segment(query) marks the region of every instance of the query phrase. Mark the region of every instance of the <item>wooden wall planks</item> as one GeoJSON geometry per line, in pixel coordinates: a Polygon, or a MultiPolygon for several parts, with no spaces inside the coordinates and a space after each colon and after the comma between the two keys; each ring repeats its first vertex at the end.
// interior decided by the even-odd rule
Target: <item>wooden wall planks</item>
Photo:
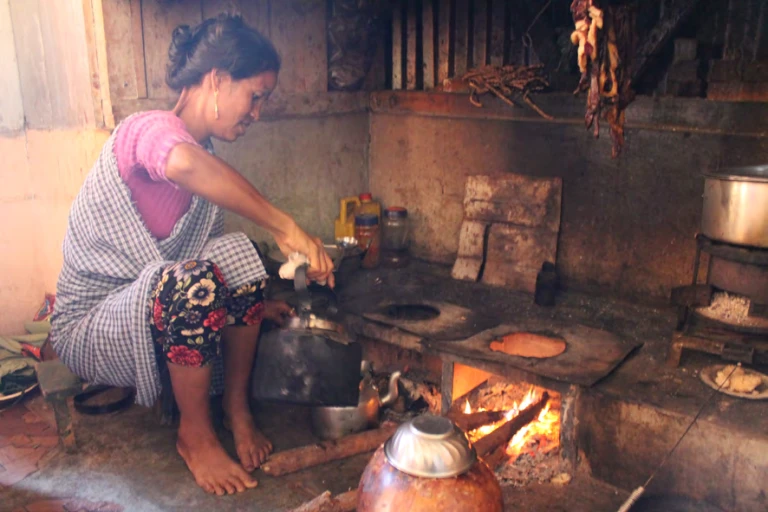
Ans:
{"type": "Polygon", "coordinates": [[[182,2],[166,2],[159,0],[142,0],[141,4],[144,48],[148,93],[150,99],[173,98],[178,95],[166,85],[165,80],[169,46],[174,28],[183,24],[193,26],[202,22],[202,0],[189,0],[182,2]]]}
{"type": "Polygon", "coordinates": [[[507,0],[402,0],[394,5],[392,32],[392,75],[393,89],[422,89],[427,90],[442,86],[446,78],[459,78],[469,70],[490,64],[500,66],[505,64],[505,47],[512,36],[507,17],[507,0]],[[414,69],[424,71],[417,74],[414,82],[412,74],[414,69]],[[401,69],[406,71],[403,78],[401,69]],[[414,55],[418,62],[413,63],[414,55]]]}
{"type": "Polygon", "coordinates": [[[271,38],[282,58],[282,66],[278,85],[279,94],[327,91],[327,66],[326,4],[324,0],[281,0],[270,2],[270,30],[271,38]]]}
{"type": "Polygon", "coordinates": [[[14,36],[11,21],[11,13],[9,0],[0,0],[0,62],[4,62],[5,72],[0,75],[0,91],[4,91],[0,96],[0,131],[18,131],[24,128],[24,115],[23,104],[14,36]]]}
{"type": "Polygon", "coordinates": [[[403,24],[402,7],[401,2],[397,2],[393,10],[392,27],[392,89],[397,90],[404,88],[403,73],[403,64],[405,56],[403,41],[403,24]]]}
{"type": "Polygon", "coordinates": [[[103,119],[97,119],[93,90],[94,84],[91,67],[93,61],[89,52],[84,8],[88,5],[80,1],[52,2],[21,0],[10,0],[11,17],[16,48],[21,50],[17,54],[23,106],[27,127],[45,129],[58,127],[91,126],[103,124],[103,119]]]}
{"type": "Polygon", "coordinates": [[[473,46],[472,67],[476,68],[486,65],[486,61],[488,53],[488,39],[489,3],[487,0],[475,0],[474,9],[473,46]]]}
{"type": "Polygon", "coordinates": [[[453,76],[460,77],[465,74],[468,68],[469,54],[468,55],[469,45],[469,0],[455,0],[454,36],[455,40],[455,49],[453,55],[453,76]]]}
{"type": "Polygon", "coordinates": [[[107,62],[109,73],[110,92],[112,100],[146,98],[148,93],[147,89],[142,22],[141,15],[141,0],[107,0],[102,3],[107,49],[107,62]]]}
{"type": "Polygon", "coordinates": [[[436,29],[435,19],[434,0],[423,0],[422,11],[422,44],[423,66],[423,83],[424,89],[432,89],[435,85],[435,52],[434,37],[436,29]]]}

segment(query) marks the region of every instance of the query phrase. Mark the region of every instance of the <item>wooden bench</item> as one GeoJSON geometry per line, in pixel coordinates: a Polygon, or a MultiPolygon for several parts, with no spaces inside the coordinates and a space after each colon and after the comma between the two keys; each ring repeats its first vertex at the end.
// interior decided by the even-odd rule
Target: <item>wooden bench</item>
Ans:
{"type": "Polygon", "coordinates": [[[59,443],[66,452],[73,453],[77,450],[77,446],[74,432],[72,412],[68,403],[69,398],[79,394],[83,388],[83,381],[68,369],[66,365],[56,358],[55,360],[39,362],[36,366],[38,382],[43,396],[51,405],[53,409],[59,438],[59,443]]]}
{"type": "MultiPolygon", "coordinates": [[[[43,396],[51,405],[53,409],[59,438],[59,443],[67,453],[74,453],[78,450],[74,430],[72,409],[69,403],[69,399],[83,392],[84,383],[82,379],[70,371],[66,365],[57,358],[52,360],[39,362],[36,366],[38,382],[43,396]]],[[[176,426],[178,422],[178,412],[167,375],[161,374],[163,387],[160,398],[155,405],[154,412],[160,424],[166,426],[176,426]]]]}

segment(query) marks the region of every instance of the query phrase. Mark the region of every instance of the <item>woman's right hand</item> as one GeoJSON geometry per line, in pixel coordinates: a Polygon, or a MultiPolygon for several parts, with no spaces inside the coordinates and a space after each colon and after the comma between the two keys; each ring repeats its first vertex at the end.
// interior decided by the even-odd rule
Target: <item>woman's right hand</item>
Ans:
{"type": "Polygon", "coordinates": [[[335,284],[334,274],[333,276],[334,265],[321,240],[310,236],[294,223],[292,227],[285,236],[276,239],[276,243],[281,251],[286,257],[295,252],[302,254],[308,257],[310,264],[308,271],[308,277],[313,280],[318,281],[326,281],[329,287],[333,288],[335,284]]]}

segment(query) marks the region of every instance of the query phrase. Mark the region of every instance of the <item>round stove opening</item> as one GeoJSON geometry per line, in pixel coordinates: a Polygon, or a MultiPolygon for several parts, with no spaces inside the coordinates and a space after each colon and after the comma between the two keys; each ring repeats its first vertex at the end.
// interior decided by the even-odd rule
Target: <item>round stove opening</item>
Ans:
{"type": "Polygon", "coordinates": [[[566,341],[554,333],[515,332],[505,335],[500,340],[492,341],[490,345],[491,350],[496,351],[515,356],[531,358],[547,358],[554,357],[563,353],[566,348],[566,341]]]}
{"type": "Polygon", "coordinates": [[[440,310],[434,307],[422,304],[395,304],[385,307],[383,312],[385,316],[396,320],[419,321],[431,320],[440,316],[440,310]]]}

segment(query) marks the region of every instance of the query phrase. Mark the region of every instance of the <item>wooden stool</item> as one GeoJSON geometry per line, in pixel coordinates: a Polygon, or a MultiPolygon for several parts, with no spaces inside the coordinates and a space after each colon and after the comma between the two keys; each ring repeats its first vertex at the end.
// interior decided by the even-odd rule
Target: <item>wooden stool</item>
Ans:
{"type": "Polygon", "coordinates": [[[82,391],[82,380],[70,371],[59,359],[55,360],[39,362],[36,366],[38,382],[43,396],[52,406],[54,413],[59,440],[59,444],[69,453],[74,453],[77,449],[76,441],[73,426],[72,413],[68,404],[68,399],[76,395],[82,391]]]}

